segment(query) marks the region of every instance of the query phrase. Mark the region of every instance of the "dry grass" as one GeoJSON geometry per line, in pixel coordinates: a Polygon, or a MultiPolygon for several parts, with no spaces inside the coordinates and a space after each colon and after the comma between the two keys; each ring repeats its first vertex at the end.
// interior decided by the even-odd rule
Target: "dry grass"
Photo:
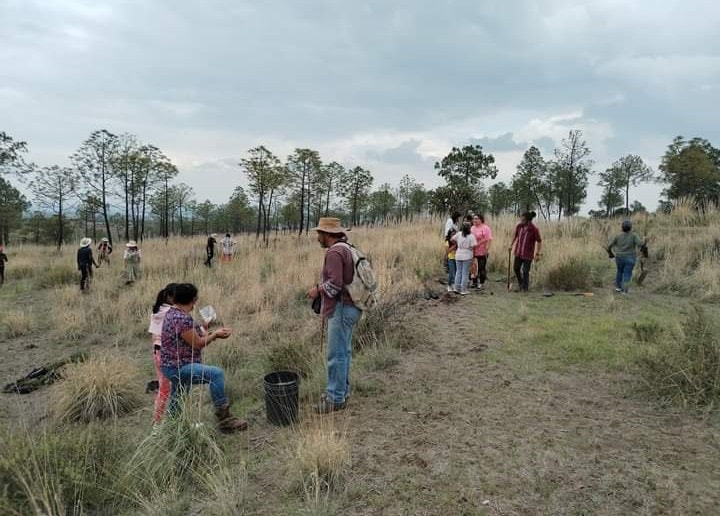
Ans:
{"type": "Polygon", "coordinates": [[[18,337],[29,334],[33,329],[33,317],[27,310],[8,310],[2,317],[2,325],[5,331],[5,335],[10,338],[18,337]]]}
{"type": "Polygon", "coordinates": [[[138,372],[134,364],[123,357],[108,355],[89,359],[85,362],[66,366],[61,376],[65,378],[54,387],[53,409],[55,417],[60,421],[77,422],[88,422],[98,419],[116,418],[140,407],[144,403],[138,372]]]}

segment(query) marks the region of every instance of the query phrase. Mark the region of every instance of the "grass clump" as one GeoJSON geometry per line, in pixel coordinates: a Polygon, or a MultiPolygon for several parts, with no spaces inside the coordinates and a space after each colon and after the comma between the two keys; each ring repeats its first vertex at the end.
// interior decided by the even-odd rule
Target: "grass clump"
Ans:
{"type": "Polygon", "coordinates": [[[638,359],[641,376],[647,388],[663,402],[688,408],[696,408],[706,411],[716,411],[720,400],[720,340],[708,317],[700,307],[695,307],[683,324],[680,333],[663,337],[661,332],[655,332],[656,342],[652,343],[638,359]]]}
{"type": "Polygon", "coordinates": [[[592,271],[590,265],[585,261],[575,257],[571,257],[564,261],[559,263],[548,270],[547,277],[547,282],[548,286],[554,289],[567,291],[576,290],[584,290],[591,286],[592,282],[592,271]]]}
{"type": "Polygon", "coordinates": [[[99,419],[117,418],[134,410],[143,404],[143,400],[139,373],[135,366],[125,358],[111,355],[91,358],[81,363],[68,365],[62,373],[63,380],[58,384],[54,393],[53,407],[57,420],[69,422],[88,422],[99,419]]]}
{"type": "Polygon", "coordinates": [[[632,323],[632,328],[635,336],[635,340],[642,343],[654,343],[658,341],[665,331],[663,327],[656,321],[638,321],[632,323]]]}
{"type": "Polygon", "coordinates": [[[36,273],[35,282],[38,288],[47,289],[68,285],[75,283],[79,283],[79,272],[73,267],[65,263],[51,265],[36,273]]]}
{"type": "Polygon", "coordinates": [[[287,342],[279,344],[271,348],[266,358],[267,367],[269,371],[288,371],[295,372],[303,378],[307,378],[311,375],[313,368],[319,349],[312,349],[310,342],[306,339],[293,342],[287,342]]]}
{"type": "Polygon", "coordinates": [[[32,330],[33,320],[31,316],[28,312],[20,310],[10,310],[4,314],[2,320],[6,336],[10,338],[14,338],[29,334],[32,330]]]}

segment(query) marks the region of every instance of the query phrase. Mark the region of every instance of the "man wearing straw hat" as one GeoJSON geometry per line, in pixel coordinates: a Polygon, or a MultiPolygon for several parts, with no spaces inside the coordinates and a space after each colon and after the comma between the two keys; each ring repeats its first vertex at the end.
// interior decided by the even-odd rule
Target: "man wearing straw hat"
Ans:
{"type": "Polygon", "coordinates": [[[346,287],[354,281],[354,267],[352,254],[346,242],[345,230],[337,218],[320,218],[318,226],[312,229],[317,230],[318,242],[326,251],[320,283],[309,290],[307,296],[314,300],[320,295],[323,319],[327,321],[327,359],[328,379],[326,392],[316,409],[318,413],[325,414],[345,409],[349,392],[349,380],[352,357],[352,332],[361,315],[361,311],[354,304],[346,287]]]}
{"type": "Polygon", "coordinates": [[[92,277],[92,266],[99,267],[99,266],[95,261],[93,256],[91,247],[92,241],[90,238],[86,237],[81,240],[77,255],[77,264],[81,274],[80,289],[83,293],[88,291],[90,278],[92,277]]]}

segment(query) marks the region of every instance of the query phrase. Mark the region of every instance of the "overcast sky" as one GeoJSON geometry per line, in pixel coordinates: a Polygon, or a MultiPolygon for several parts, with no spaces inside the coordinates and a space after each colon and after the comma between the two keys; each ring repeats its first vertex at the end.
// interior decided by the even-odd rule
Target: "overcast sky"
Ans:
{"type": "MultiPolygon", "coordinates": [[[[245,181],[236,164],[249,148],[263,143],[283,159],[296,147],[317,148],[324,160],[368,167],[379,182],[395,183],[407,172],[431,188],[439,183],[432,165],[454,146],[476,141],[496,156],[502,181],[510,179],[525,149],[534,142],[548,155],[570,129],[583,129],[599,171],[624,154],[638,153],[654,168],[674,135],[700,136],[720,145],[720,3],[708,0],[462,0],[266,1],[222,0],[192,1],[0,0],[0,129],[29,144],[31,159],[41,165],[69,163],[67,158],[93,130],[104,128],[116,133],[131,132],[162,149],[181,168],[181,179],[192,186],[201,200],[225,201],[235,186],[245,181]]],[[[650,185],[632,195],[654,209],[660,186],[650,185]]],[[[585,211],[597,203],[598,191],[593,187],[585,211]]]]}

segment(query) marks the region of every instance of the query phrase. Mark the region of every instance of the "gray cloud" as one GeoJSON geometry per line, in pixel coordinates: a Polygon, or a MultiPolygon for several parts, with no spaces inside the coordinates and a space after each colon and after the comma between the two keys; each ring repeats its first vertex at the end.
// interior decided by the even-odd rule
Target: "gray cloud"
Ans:
{"type": "Polygon", "coordinates": [[[183,169],[183,180],[194,186],[199,196],[221,201],[243,177],[226,168],[222,160],[236,162],[248,148],[263,142],[283,158],[295,146],[315,146],[326,159],[372,166],[380,182],[397,180],[404,170],[433,185],[432,163],[452,146],[474,141],[502,155],[503,177],[511,174],[528,141],[548,152],[571,127],[584,129],[599,169],[626,152],[635,152],[655,163],[675,134],[700,135],[720,144],[720,133],[713,108],[720,99],[720,57],[716,44],[720,5],[706,0],[667,2],[607,0],[514,1],[495,4],[465,0],[420,4],[410,0],[347,3],[323,0],[249,2],[220,0],[202,4],[185,0],[169,3],[135,0],[101,3],[91,0],[0,0],[0,66],[3,71],[0,94],[1,129],[29,142],[33,159],[43,164],[62,163],[92,130],[104,127],[116,132],[130,131],[165,150],[183,169]]]}

